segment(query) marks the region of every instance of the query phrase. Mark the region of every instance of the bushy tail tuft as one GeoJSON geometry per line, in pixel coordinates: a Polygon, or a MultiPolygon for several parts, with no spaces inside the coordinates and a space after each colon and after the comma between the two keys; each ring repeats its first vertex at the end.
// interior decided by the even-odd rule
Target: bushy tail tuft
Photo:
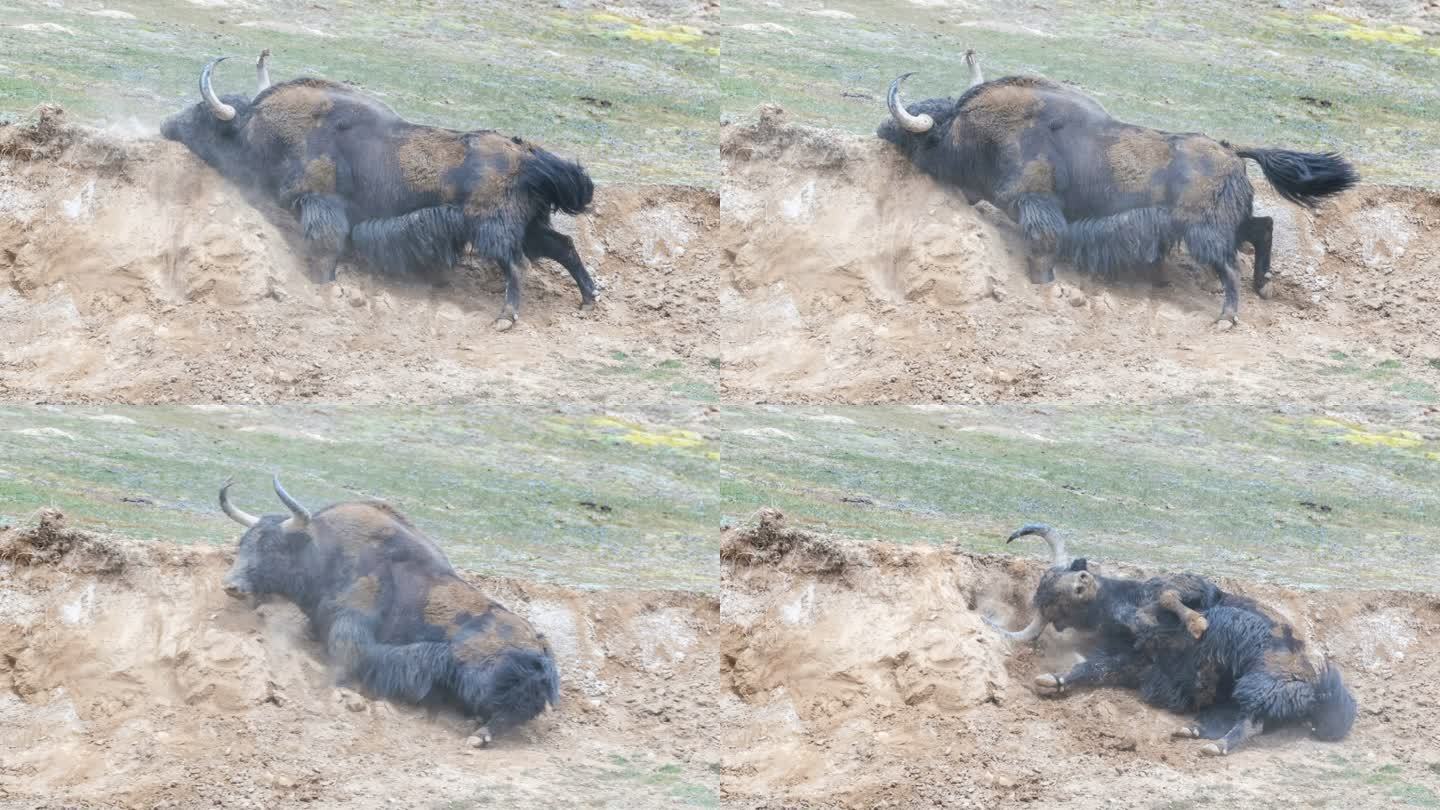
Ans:
{"type": "Polygon", "coordinates": [[[1344,192],[1357,184],[1360,178],[1353,166],[1337,153],[1309,153],[1278,149],[1240,149],[1235,150],[1238,156],[1256,161],[1269,182],[1282,197],[1294,203],[1314,208],[1324,198],[1344,192]]]}
{"type": "Polygon", "coordinates": [[[1328,741],[1338,741],[1346,736],[1353,725],[1357,712],[1355,700],[1343,682],[1339,667],[1327,661],[1325,670],[1317,687],[1316,702],[1311,714],[1312,735],[1318,739],[1328,741]]]}
{"type": "Polygon", "coordinates": [[[468,237],[464,213],[458,206],[442,205],[418,210],[396,217],[373,219],[356,224],[351,231],[351,243],[355,252],[383,274],[395,275],[443,270],[453,267],[463,252],[468,237]]]}
{"type": "Polygon", "coordinates": [[[537,148],[525,161],[522,167],[519,181],[520,187],[529,195],[537,196],[549,206],[552,211],[557,210],[573,215],[583,213],[593,201],[594,185],[584,168],[577,163],[564,160],[545,150],[537,148]]]}

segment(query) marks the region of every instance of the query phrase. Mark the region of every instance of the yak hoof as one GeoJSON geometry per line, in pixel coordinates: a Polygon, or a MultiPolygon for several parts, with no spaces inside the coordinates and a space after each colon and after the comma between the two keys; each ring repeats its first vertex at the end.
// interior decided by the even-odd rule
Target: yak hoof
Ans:
{"type": "Polygon", "coordinates": [[[1196,739],[1200,737],[1200,733],[1198,727],[1191,725],[1187,725],[1179,728],[1172,732],[1172,736],[1179,738],[1196,739]]]}
{"type": "Polygon", "coordinates": [[[1187,623],[1187,628],[1194,638],[1199,639],[1202,637],[1208,628],[1208,620],[1201,616],[1193,616],[1187,623]]]}
{"type": "Polygon", "coordinates": [[[589,312],[594,310],[596,306],[596,302],[593,300],[588,301],[582,301],[580,307],[580,311],[585,312],[589,312]]]}
{"type": "Polygon", "coordinates": [[[1035,685],[1042,694],[1059,694],[1063,689],[1063,681],[1057,676],[1053,674],[1047,673],[1036,676],[1034,680],[1035,685]]]}
{"type": "Polygon", "coordinates": [[[493,328],[498,332],[505,332],[510,330],[516,325],[516,320],[514,316],[502,315],[494,321],[493,328]]]}
{"type": "Polygon", "coordinates": [[[1268,282],[1255,290],[1259,297],[1263,299],[1268,300],[1272,298],[1274,293],[1274,286],[1268,282]]]}
{"type": "Polygon", "coordinates": [[[1221,744],[1212,742],[1204,746],[1200,749],[1202,754],[1209,756],[1223,756],[1227,753],[1221,744]]]}
{"type": "Polygon", "coordinates": [[[1222,314],[1215,320],[1213,325],[1221,331],[1229,331],[1238,326],[1238,317],[1234,314],[1222,314]]]}
{"type": "Polygon", "coordinates": [[[491,733],[486,726],[481,726],[476,730],[474,734],[467,739],[467,745],[472,748],[482,748],[488,746],[493,740],[491,733]]]}

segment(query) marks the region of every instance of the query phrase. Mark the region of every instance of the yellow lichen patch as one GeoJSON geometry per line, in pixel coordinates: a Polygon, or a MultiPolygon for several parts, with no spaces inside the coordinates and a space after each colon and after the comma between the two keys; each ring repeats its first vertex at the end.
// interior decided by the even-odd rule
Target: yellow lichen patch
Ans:
{"type": "Polygon", "coordinates": [[[620,441],[630,444],[647,447],[667,447],[679,449],[695,449],[705,446],[706,442],[701,435],[693,431],[677,428],[654,428],[606,416],[590,418],[589,423],[593,427],[623,431],[616,436],[620,441]]]}
{"type": "Polygon", "coordinates": [[[1333,14],[1321,12],[1322,13],[1315,13],[1310,15],[1310,19],[1317,22],[1340,24],[1344,24],[1349,22],[1349,20],[1333,14]]]}
{"type": "Polygon", "coordinates": [[[590,19],[597,22],[608,23],[633,24],[632,20],[613,14],[605,12],[598,12],[590,14],[590,19]]]}
{"type": "Polygon", "coordinates": [[[653,28],[640,25],[632,25],[623,33],[627,38],[638,41],[647,42],[664,42],[680,45],[688,45],[701,41],[704,37],[700,30],[690,26],[680,25],[673,25],[662,28],[653,28]]]}
{"type": "Polygon", "coordinates": [[[1344,36],[1353,40],[1365,42],[1382,42],[1402,45],[1415,43],[1423,39],[1423,33],[1418,29],[1403,25],[1393,25],[1386,28],[1370,28],[1359,25],[1353,25],[1343,32],[1344,36]]]}
{"type": "Polygon", "coordinates": [[[1340,437],[1342,441],[1363,446],[1382,446],[1396,448],[1410,448],[1421,447],[1424,443],[1424,439],[1418,434],[1408,431],[1398,429],[1382,433],[1362,431],[1352,431],[1340,437]]]}
{"type": "Polygon", "coordinates": [[[1399,449],[1411,449],[1423,446],[1426,442],[1421,435],[1412,431],[1397,429],[1385,431],[1372,430],[1363,425],[1322,417],[1314,417],[1307,420],[1311,426],[1343,431],[1338,440],[1354,445],[1376,447],[1387,447],[1399,449]]]}

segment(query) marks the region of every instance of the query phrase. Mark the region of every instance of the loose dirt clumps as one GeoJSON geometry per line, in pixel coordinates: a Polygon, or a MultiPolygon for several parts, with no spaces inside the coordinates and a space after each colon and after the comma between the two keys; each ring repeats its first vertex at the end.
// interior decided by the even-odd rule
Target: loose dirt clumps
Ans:
{"type": "Polygon", "coordinates": [[[519,399],[659,399],[669,392],[642,374],[617,377],[617,355],[652,364],[679,361],[683,375],[702,382],[713,376],[715,277],[710,235],[718,221],[718,198],[711,191],[677,186],[613,185],[600,187],[592,213],[556,223],[571,232],[584,259],[604,289],[595,313],[580,313],[578,292],[563,268],[538,262],[525,278],[520,328],[502,336],[491,329],[504,289],[498,270],[469,261],[438,288],[422,279],[388,279],[345,265],[335,285],[312,282],[294,216],[257,199],[252,201],[177,144],[66,125],[58,108],[46,108],[31,126],[0,126],[0,399],[70,402],[241,402],[312,398],[375,401],[428,402],[501,396],[519,399]]]}
{"type": "MultiPolygon", "coordinates": [[[[1035,673],[1064,669],[1077,661],[1085,639],[1049,629],[1037,645],[1012,645],[984,627],[984,614],[1019,628],[1028,618],[1028,601],[1044,565],[1038,560],[842,540],[785,525],[780,514],[768,510],[722,539],[722,710],[725,722],[722,798],[733,807],[999,807],[1189,806],[1222,798],[1227,806],[1266,807],[1283,795],[1286,807],[1326,799],[1359,807],[1440,788],[1440,704],[1429,686],[1440,673],[1431,635],[1440,629],[1440,603],[1431,595],[1370,591],[1305,593],[1222,578],[1221,587],[1259,599],[1288,615],[1301,635],[1341,666],[1361,708],[1352,736],[1338,744],[1313,741],[1298,729],[1275,730],[1221,761],[1202,756],[1195,742],[1170,739],[1182,718],[1152,709],[1127,690],[1098,690],[1042,699],[1029,689],[1035,673]]],[[[1144,576],[1144,570],[1123,566],[1120,575],[1144,576]]]]}
{"type": "Polygon", "coordinates": [[[59,513],[48,512],[20,528],[0,529],[0,787],[0,806],[49,807],[485,807],[619,806],[671,807],[714,802],[719,757],[715,693],[718,616],[715,598],[677,592],[578,592],[563,587],[476,576],[472,581],[534,623],[551,640],[559,660],[563,689],[560,707],[481,751],[466,746],[469,726],[337,689],[299,610],[280,602],[251,607],[225,596],[218,587],[231,555],[220,549],[130,541],[67,527],[59,513]]]}
{"type": "Polygon", "coordinates": [[[1213,396],[1264,403],[1302,399],[1373,400],[1387,395],[1370,381],[1338,375],[1325,365],[1337,354],[1397,362],[1412,376],[1434,379],[1440,343],[1432,315],[1440,300],[1440,197],[1417,190],[1367,185],[1311,213],[1279,200],[1256,174],[1257,214],[1275,217],[1273,300],[1262,300],[1250,290],[1248,260],[1243,262],[1241,325],[1228,332],[1213,324],[1220,298],[1202,287],[1215,283],[1177,256],[1166,288],[1153,288],[1149,281],[1105,284],[1060,268],[1058,283],[1038,287],[1026,279],[1023,241],[1013,223],[986,202],[972,208],[960,194],[918,173],[895,148],[877,139],[796,125],[776,107],[766,107],[756,119],[722,125],[722,306],[723,393],[734,399],[770,402],[988,402],[1030,398],[1134,401],[1213,396]]]}

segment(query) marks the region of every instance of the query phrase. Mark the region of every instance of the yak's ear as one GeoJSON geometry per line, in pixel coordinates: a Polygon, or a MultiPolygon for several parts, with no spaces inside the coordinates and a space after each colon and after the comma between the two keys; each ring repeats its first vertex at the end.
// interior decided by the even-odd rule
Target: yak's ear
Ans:
{"type": "Polygon", "coordinates": [[[1089,570],[1087,558],[1078,558],[1071,562],[1069,570],[1072,571],[1084,571],[1089,570]]]}

